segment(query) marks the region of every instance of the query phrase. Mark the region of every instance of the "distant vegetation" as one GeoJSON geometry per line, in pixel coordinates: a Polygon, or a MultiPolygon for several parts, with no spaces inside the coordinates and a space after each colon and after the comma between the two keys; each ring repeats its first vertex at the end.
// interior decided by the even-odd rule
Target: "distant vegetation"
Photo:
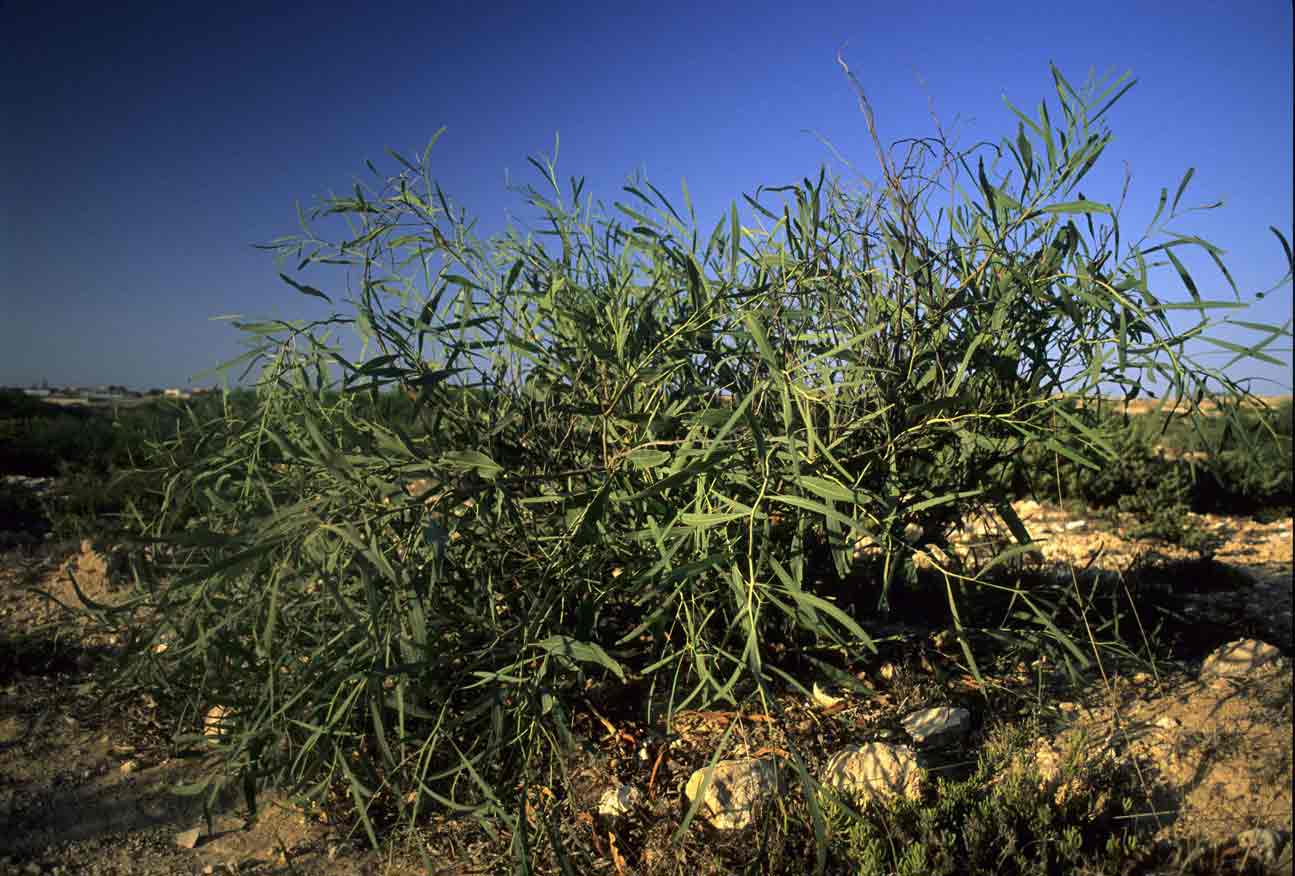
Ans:
{"type": "MultiPolygon", "coordinates": [[[[209,428],[227,418],[256,419],[259,403],[254,389],[239,389],[224,393],[212,393],[184,400],[159,396],[147,402],[119,406],[58,405],[18,391],[0,391],[0,476],[15,475],[31,478],[58,478],[57,499],[39,500],[28,488],[0,485],[0,530],[43,533],[52,529],[69,537],[125,525],[123,518],[151,515],[162,500],[163,473],[198,451],[209,428]]],[[[357,408],[365,418],[421,435],[412,399],[400,391],[390,391],[358,399],[357,408]]],[[[340,393],[331,392],[324,394],[336,402],[340,393]]]]}
{"type": "MultiPolygon", "coordinates": [[[[1087,417],[1092,426],[1108,436],[1117,456],[1098,473],[1035,446],[1012,476],[1011,498],[1061,499],[1092,509],[1123,510],[1146,518],[1137,532],[1179,543],[1189,538],[1184,512],[1236,514],[1290,514],[1293,504],[1291,453],[1292,405],[1289,398],[1268,409],[1242,409],[1232,417],[1220,415],[1198,418],[1180,414],[1137,413],[1127,417],[1113,412],[1113,401],[1101,417],[1087,417]]],[[[254,390],[244,389],[187,400],[159,398],[146,404],[121,408],[116,414],[104,407],[59,406],[15,392],[0,392],[0,474],[60,478],[60,501],[43,503],[26,490],[0,486],[0,529],[43,532],[54,526],[68,536],[101,530],[126,513],[158,508],[163,472],[195,450],[206,429],[231,417],[255,421],[259,404],[254,390]]],[[[417,439],[426,437],[427,421],[406,391],[393,389],[355,396],[356,417],[417,439]]],[[[327,405],[341,402],[341,393],[327,390],[320,395],[327,405]]],[[[465,398],[481,396],[479,391],[460,390],[465,398]]],[[[353,430],[350,444],[361,440],[361,432],[353,430]]],[[[281,461],[271,449],[265,460],[281,461]]]]}

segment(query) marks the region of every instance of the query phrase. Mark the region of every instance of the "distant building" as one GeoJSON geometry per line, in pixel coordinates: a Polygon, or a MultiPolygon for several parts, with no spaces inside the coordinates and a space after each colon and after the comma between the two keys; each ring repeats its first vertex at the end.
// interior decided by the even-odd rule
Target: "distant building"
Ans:
{"type": "Polygon", "coordinates": [[[47,388],[29,388],[22,390],[26,395],[43,398],[51,395],[51,391],[47,388]]]}

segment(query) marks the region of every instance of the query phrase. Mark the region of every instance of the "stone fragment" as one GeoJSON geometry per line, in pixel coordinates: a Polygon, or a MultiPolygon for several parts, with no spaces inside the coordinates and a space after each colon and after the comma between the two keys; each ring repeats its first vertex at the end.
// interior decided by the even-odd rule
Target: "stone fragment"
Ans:
{"type": "Polygon", "coordinates": [[[602,794],[598,806],[598,811],[600,815],[613,817],[623,815],[632,811],[639,803],[641,796],[637,788],[628,784],[623,784],[615,788],[609,788],[602,794]]]}
{"type": "Polygon", "coordinates": [[[782,790],[783,784],[778,765],[769,759],[720,760],[710,769],[699,769],[692,774],[685,785],[685,795],[689,805],[698,798],[709,773],[711,777],[697,811],[711,826],[721,830],[733,830],[745,828],[753,822],[757,806],[782,790]]]}
{"type": "Polygon", "coordinates": [[[902,746],[874,742],[859,746],[851,746],[835,754],[829,761],[823,776],[824,783],[845,795],[861,802],[873,799],[884,801],[901,795],[913,800],[918,797],[925,776],[912,749],[902,746]]]}
{"type": "Polygon", "coordinates": [[[233,714],[231,709],[223,705],[218,704],[211,707],[204,717],[203,726],[204,735],[210,740],[217,741],[229,729],[232,722],[233,714]]]}
{"type": "Polygon", "coordinates": [[[1244,676],[1265,665],[1281,658],[1281,652],[1275,646],[1252,639],[1241,639],[1227,644],[1217,649],[1206,658],[1200,672],[1201,681],[1217,678],[1234,678],[1244,676]]]}
{"type": "Polygon", "coordinates": [[[1278,831],[1264,828],[1254,828],[1239,833],[1235,838],[1236,847],[1248,858],[1265,866],[1275,865],[1280,856],[1286,841],[1282,834],[1278,831]]]}
{"type": "Polygon", "coordinates": [[[185,849],[192,849],[197,846],[200,835],[200,828],[193,828],[174,835],[175,842],[178,847],[185,849]]]}
{"type": "Polygon", "coordinates": [[[902,726],[918,747],[937,747],[958,741],[965,735],[970,726],[970,713],[966,709],[955,707],[944,706],[920,710],[912,713],[902,719],[902,726]]]}
{"type": "Polygon", "coordinates": [[[812,698],[815,705],[820,708],[827,709],[833,708],[843,702],[843,698],[833,696],[823,690],[818,683],[814,683],[812,690],[812,698]]]}

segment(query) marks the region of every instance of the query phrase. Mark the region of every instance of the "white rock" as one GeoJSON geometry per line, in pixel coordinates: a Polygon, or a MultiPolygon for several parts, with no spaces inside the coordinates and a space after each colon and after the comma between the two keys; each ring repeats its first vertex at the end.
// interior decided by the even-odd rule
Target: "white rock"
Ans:
{"type": "Polygon", "coordinates": [[[1225,677],[1233,678],[1243,676],[1266,664],[1281,659],[1281,653],[1275,646],[1252,639],[1242,639],[1224,645],[1209,655],[1205,660],[1200,673],[1200,680],[1225,677]]]}
{"type": "Polygon", "coordinates": [[[1265,865],[1271,865],[1276,863],[1281,854],[1285,841],[1284,837],[1278,831],[1262,828],[1254,828],[1239,833],[1235,838],[1237,846],[1248,857],[1265,865]]]}
{"type": "Polygon", "coordinates": [[[1036,501],[1027,499],[1013,504],[1013,508],[1018,516],[1023,520],[1038,514],[1041,510],[1040,504],[1036,501]]]}
{"type": "Polygon", "coordinates": [[[953,742],[961,738],[970,727],[970,713],[964,708],[943,706],[916,711],[906,716],[901,722],[905,730],[919,747],[937,746],[953,742]]]}
{"type": "Polygon", "coordinates": [[[831,757],[823,777],[824,783],[845,795],[860,801],[871,799],[885,800],[901,795],[914,800],[919,795],[925,774],[918,764],[914,751],[908,747],[876,742],[858,746],[851,746],[831,757]]]}
{"type": "Polygon", "coordinates": [[[1081,530],[1086,528],[1088,524],[1088,521],[1084,519],[1079,519],[1066,522],[1063,529],[1068,532],[1081,530]]]}
{"type": "Polygon", "coordinates": [[[628,784],[623,784],[617,787],[605,790],[600,799],[598,806],[599,814],[605,816],[619,816],[631,812],[639,803],[641,795],[637,788],[628,784]]]}
{"type": "Polygon", "coordinates": [[[1081,776],[1072,776],[1066,782],[1062,783],[1062,771],[1067,762],[1067,758],[1063,752],[1047,740],[1043,738],[1036,740],[1032,748],[1033,761],[1039,777],[1041,791],[1052,798],[1058,806],[1064,805],[1068,800],[1081,795],[1085,792],[1085,785],[1081,776]]]}
{"type": "Polygon", "coordinates": [[[206,714],[203,722],[204,734],[208,739],[217,740],[228,730],[232,722],[233,714],[232,710],[226,706],[217,704],[211,707],[206,714]]]}
{"type": "Polygon", "coordinates": [[[815,683],[812,690],[812,697],[815,705],[821,708],[831,708],[843,702],[842,698],[833,696],[823,691],[819,684],[815,683]]]}
{"type": "Polygon", "coordinates": [[[686,783],[685,794],[690,806],[697,799],[709,773],[711,777],[697,813],[714,827],[721,830],[733,830],[745,828],[751,824],[758,805],[784,789],[782,779],[777,763],[766,759],[721,760],[711,769],[700,769],[694,772],[686,783]]]}

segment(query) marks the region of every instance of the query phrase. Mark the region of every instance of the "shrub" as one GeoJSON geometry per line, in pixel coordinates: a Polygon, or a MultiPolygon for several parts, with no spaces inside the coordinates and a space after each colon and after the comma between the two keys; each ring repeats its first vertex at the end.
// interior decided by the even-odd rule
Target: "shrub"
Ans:
{"type": "MultiPolygon", "coordinates": [[[[187,698],[195,714],[220,704],[232,715],[209,791],[238,776],[250,795],[261,782],[348,797],[374,842],[377,813],[416,815],[433,805],[510,822],[525,858],[527,819],[515,814],[531,783],[560,784],[560,755],[571,744],[575,713],[609,691],[629,686],[646,713],[771,696],[775,684],[804,689],[768,648],[857,656],[875,647],[867,627],[889,607],[918,546],[945,543],[953,523],[977,508],[996,511],[1024,542],[1028,534],[1009,508],[1011,461],[1037,446],[1094,469],[1114,455],[1104,435],[1068,412],[1059,394],[1090,395],[1111,381],[1137,394],[1142,373],[1162,373],[1184,395],[1224,377],[1195,366],[1148,283],[1144,255],[1192,244],[1180,238],[1110,253],[1119,212],[1075,191],[1111,138],[1097,123],[1121,84],[1080,94],[1053,70],[1066,128],[1054,130],[1045,106],[1000,147],[953,153],[942,140],[911,141],[901,164],[881,144],[863,91],[859,98],[885,177],[873,194],[856,198],[825,176],[746,197],[758,224],[744,227],[735,206],[702,244],[686,189],[688,220],[647,180],[632,180],[617,220],[580,207],[584,181],[561,185],[553,162],[533,160],[549,191],[523,190],[543,217],[552,250],[513,229],[483,248],[430,175],[430,149],[376,188],[325,201],[310,218],[343,216],[356,223],[347,239],[332,244],[314,228],[272,247],[299,265],[344,265],[359,284],[350,310],[317,323],[241,323],[261,344],[243,360],[260,370],[254,411],[225,410],[167,470],[159,512],[147,532],[170,538],[174,560],[131,607],[158,615],[134,649],[133,676],[187,698]],[[393,389],[411,396],[418,431],[373,417],[393,389]],[[349,362],[327,333],[353,323],[373,349],[369,359],[349,362]],[[928,209],[931,181],[942,176],[965,200],[953,211],[928,209]],[[861,538],[878,546],[874,569],[852,575],[853,550],[861,538]],[[860,584],[857,613],[844,611],[846,580],[860,584]]],[[[1031,639],[1089,660],[1048,618],[1042,589],[1020,602],[1050,635],[1031,639]]],[[[949,618],[972,672],[978,669],[946,577],[949,618]]],[[[297,291],[332,302],[326,291],[283,274],[297,291]]]]}
{"type": "Polygon", "coordinates": [[[829,802],[827,806],[837,856],[851,862],[850,872],[862,874],[1040,874],[1083,872],[1120,872],[1130,859],[1146,857],[1136,838],[1119,826],[1137,811],[1132,802],[1143,796],[1136,784],[1109,764],[1085,764],[1083,751],[1072,752],[1050,783],[1041,781],[1027,735],[1017,729],[992,733],[970,776],[960,780],[941,779],[919,800],[900,798],[884,808],[871,803],[855,814],[829,802]],[[1103,788],[1101,795],[1056,792],[1070,785],[1085,789],[1103,788]]]}
{"type": "Polygon", "coordinates": [[[1248,513],[1267,508],[1292,505],[1291,440],[1280,433],[1278,416],[1259,417],[1239,411],[1235,421],[1225,416],[1207,418],[1197,431],[1169,424],[1154,415],[1090,417],[1085,420],[1104,436],[1115,455],[1110,463],[1097,472],[1037,445],[1025,452],[1017,493],[1079,501],[1091,509],[1117,508],[1144,517],[1159,517],[1159,522],[1146,520],[1138,531],[1179,542],[1188,510],[1200,513],[1248,513]]]}

